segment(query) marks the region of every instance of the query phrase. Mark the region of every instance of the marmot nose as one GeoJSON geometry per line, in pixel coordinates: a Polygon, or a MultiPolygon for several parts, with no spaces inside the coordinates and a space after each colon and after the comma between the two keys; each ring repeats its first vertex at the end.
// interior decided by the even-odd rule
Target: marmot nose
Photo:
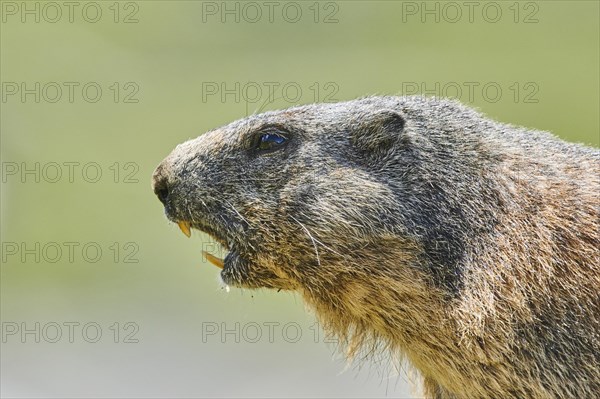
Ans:
{"type": "Polygon", "coordinates": [[[169,195],[170,187],[167,174],[166,174],[162,162],[156,169],[153,174],[152,181],[152,185],[154,193],[155,193],[160,201],[165,205],[167,205],[169,195]]]}

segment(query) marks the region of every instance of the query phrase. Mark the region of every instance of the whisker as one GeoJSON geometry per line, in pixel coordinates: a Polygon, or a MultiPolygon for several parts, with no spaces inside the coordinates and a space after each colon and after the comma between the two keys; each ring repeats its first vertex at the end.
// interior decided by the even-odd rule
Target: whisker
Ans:
{"type": "MultiPolygon", "coordinates": [[[[331,252],[336,254],[340,256],[344,256],[344,255],[334,250],[319,240],[311,236],[311,240],[312,239],[323,247],[331,252]]],[[[297,219],[292,216],[291,216],[294,220],[300,224],[300,223],[297,219]]],[[[301,225],[304,229],[308,231],[305,226],[301,225]]]]}
{"type": "Polygon", "coordinates": [[[317,260],[318,265],[321,266],[321,264],[318,249],[316,243],[316,241],[311,234],[307,228],[293,216],[289,216],[300,225],[304,230],[307,234],[311,240],[314,248],[317,260]]]}
{"type": "Polygon", "coordinates": [[[228,201],[224,200],[223,202],[230,206],[233,210],[241,219],[243,221],[249,226],[250,226],[250,224],[246,218],[240,214],[236,208],[230,203],[228,201]]]}

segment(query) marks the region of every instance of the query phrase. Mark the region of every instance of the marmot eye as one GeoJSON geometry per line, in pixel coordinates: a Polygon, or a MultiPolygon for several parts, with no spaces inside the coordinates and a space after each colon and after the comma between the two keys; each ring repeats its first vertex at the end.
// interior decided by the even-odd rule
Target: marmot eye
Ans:
{"type": "Polygon", "coordinates": [[[259,137],[256,149],[263,151],[271,151],[283,147],[287,140],[287,138],[281,135],[274,133],[262,133],[259,137]]]}

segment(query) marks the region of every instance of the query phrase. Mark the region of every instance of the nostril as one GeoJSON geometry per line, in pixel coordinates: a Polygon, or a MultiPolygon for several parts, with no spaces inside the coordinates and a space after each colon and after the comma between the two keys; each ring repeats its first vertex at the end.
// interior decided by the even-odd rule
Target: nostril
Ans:
{"type": "Polygon", "coordinates": [[[162,203],[166,205],[167,199],[168,199],[169,191],[167,187],[165,186],[161,186],[163,187],[158,187],[155,191],[156,194],[158,198],[162,203]]]}
{"type": "Polygon", "coordinates": [[[153,175],[152,180],[153,191],[157,196],[160,201],[165,205],[167,205],[170,190],[170,186],[168,176],[162,163],[156,169],[153,175]]]}

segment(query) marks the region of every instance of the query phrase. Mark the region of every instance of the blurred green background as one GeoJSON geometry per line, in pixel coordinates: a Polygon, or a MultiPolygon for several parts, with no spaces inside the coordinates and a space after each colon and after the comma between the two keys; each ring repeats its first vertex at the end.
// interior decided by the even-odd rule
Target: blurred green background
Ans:
{"type": "Polygon", "coordinates": [[[404,371],[393,368],[385,358],[347,367],[332,343],[326,343],[300,298],[291,294],[220,289],[216,269],[203,261],[200,252],[210,241],[199,233],[188,239],[167,222],[149,184],[153,168],[179,143],[249,113],[318,101],[346,100],[370,94],[424,94],[454,96],[498,120],[554,132],[562,138],[599,147],[599,3],[595,1],[508,2],[474,2],[471,10],[464,3],[368,1],[317,2],[202,2],[196,1],[74,2],[72,7],[59,3],[2,1],[0,78],[2,82],[1,125],[2,190],[1,195],[1,317],[2,321],[1,376],[2,397],[418,397],[404,371]]]}

